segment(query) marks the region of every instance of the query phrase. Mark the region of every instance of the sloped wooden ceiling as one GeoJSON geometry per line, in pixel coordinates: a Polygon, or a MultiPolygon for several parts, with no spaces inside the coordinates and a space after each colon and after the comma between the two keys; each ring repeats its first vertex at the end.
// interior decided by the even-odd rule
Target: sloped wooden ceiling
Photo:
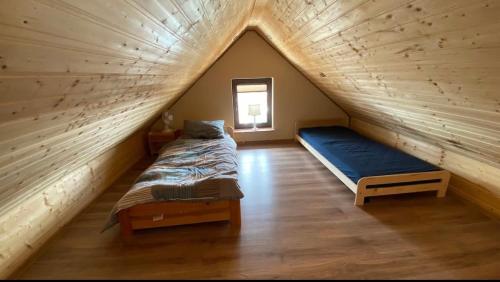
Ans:
{"type": "Polygon", "coordinates": [[[4,205],[42,188],[114,146],[158,114],[161,109],[185,89],[211,64],[246,26],[253,3],[249,1],[127,1],[76,0],[72,1],[32,0],[10,1],[0,2],[0,184],[0,200],[4,205]]]}
{"type": "Polygon", "coordinates": [[[257,0],[251,24],[258,27],[272,43],[314,82],[346,110],[352,118],[360,118],[392,130],[419,138],[440,146],[500,167],[500,84],[498,76],[500,72],[500,1],[438,0],[418,0],[404,1],[382,0],[267,1],[257,0]]]}
{"type": "Polygon", "coordinates": [[[45,241],[99,193],[121,171],[142,155],[140,134],[130,135],[149,124],[216,60],[247,25],[253,5],[253,1],[236,1],[214,0],[209,1],[153,0],[142,1],[64,0],[2,0],[0,7],[0,278],[6,278],[45,241]]]}
{"type": "Polygon", "coordinates": [[[0,8],[0,278],[8,275],[58,227],[46,223],[48,218],[57,221],[57,215],[74,212],[79,201],[78,191],[95,189],[92,183],[101,159],[113,160],[114,154],[103,154],[152,121],[206,70],[247,26],[255,27],[299,69],[348,112],[350,116],[432,143],[443,150],[438,156],[445,159],[447,150],[490,164],[493,169],[477,166],[470,170],[462,161],[454,161],[462,172],[469,170],[467,178],[481,184],[485,174],[484,186],[500,190],[495,174],[500,166],[500,38],[500,1],[440,0],[237,0],[130,0],[116,1],[92,0],[2,0],[0,8]],[[37,194],[38,206],[33,206],[27,199],[37,194]],[[58,209],[49,195],[66,195],[58,198],[58,209]],[[46,216],[32,216],[33,211],[43,209],[46,216]],[[78,169],[91,162],[84,176],[78,169]],[[62,179],[70,173],[77,174],[70,179],[62,179]]]}
{"type": "Polygon", "coordinates": [[[24,0],[0,2],[0,161],[0,205],[47,185],[115,145],[154,117],[200,75],[247,25],[255,26],[288,58],[353,117],[364,119],[395,131],[412,135],[500,167],[500,102],[497,76],[500,72],[500,1],[439,0],[348,0],[289,1],[267,0],[245,1],[161,0],[133,1],[24,0]]]}

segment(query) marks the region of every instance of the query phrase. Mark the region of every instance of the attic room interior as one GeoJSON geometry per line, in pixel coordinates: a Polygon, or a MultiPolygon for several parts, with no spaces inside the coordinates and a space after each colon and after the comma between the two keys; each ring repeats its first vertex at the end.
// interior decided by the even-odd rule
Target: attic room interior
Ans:
{"type": "Polygon", "coordinates": [[[500,58],[500,0],[184,0],[2,0],[0,8],[0,279],[500,279],[500,58]]]}

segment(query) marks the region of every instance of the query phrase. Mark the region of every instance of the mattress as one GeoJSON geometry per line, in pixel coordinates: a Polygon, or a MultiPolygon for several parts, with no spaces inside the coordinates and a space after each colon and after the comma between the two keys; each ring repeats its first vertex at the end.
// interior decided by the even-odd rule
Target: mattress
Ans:
{"type": "Polygon", "coordinates": [[[433,165],[399,150],[369,139],[348,128],[340,126],[332,126],[328,127],[301,128],[298,135],[356,184],[362,177],[410,173],[436,171],[441,169],[433,165]]]}

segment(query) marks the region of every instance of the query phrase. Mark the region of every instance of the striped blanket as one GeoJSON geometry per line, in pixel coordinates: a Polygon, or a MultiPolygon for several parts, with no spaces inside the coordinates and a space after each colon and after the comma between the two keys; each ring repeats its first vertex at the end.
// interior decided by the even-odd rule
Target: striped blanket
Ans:
{"type": "Polygon", "coordinates": [[[237,181],[237,167],[236,142],[227,134],[224,138],[216,139],[185,139],[181,138],[164,146],[161,150],[158,158],[151,166],[140,175],[133,186],[116,204],[104,229],[105,230],[118,222],[117,215],[119,211],[129,208],[135,205],[160,201],[196,201],[229,200],[241,199],[243,195],[237,181]]]}

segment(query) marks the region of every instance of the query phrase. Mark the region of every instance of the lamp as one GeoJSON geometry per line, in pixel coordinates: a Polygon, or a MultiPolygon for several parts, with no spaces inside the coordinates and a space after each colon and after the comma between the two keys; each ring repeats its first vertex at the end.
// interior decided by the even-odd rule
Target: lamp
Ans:
{"type": "Polygon", "coordinates": [[[255,130],[257,129],[256,124],[256,117],[260,115],[261,113],[260,104],[250,104],[248,107],[248,115],[254,117],[254,119],[253,126],[254,124],[253,130],[255,130]]]}
{"type": "Polygon", "coordinates": [[[164,131],[171,131],[170,124],[173,120],[173,114],[167,111],[162,114],[162,120],[164,124],[163,132],[164,131]]]}

